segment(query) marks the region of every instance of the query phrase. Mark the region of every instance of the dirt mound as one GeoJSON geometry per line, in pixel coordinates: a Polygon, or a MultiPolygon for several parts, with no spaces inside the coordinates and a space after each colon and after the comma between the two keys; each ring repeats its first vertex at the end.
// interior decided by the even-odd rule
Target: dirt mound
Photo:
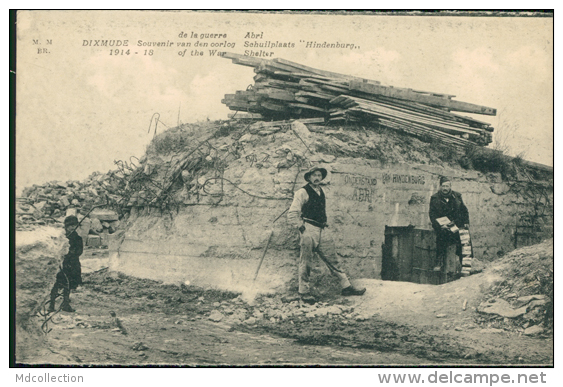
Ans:
{"type": "Polygon", "coordinates": [[[501,282],[494,286],[485,294],[484,299],[477,310],[482,313],[478,322],[494,329],[502,329],[520,332],[526,335],[553,334],[553,278],[554,251],[553,238],[539,244],[515,250],[493,264],[489,269],[503,278],[501,282]]]}

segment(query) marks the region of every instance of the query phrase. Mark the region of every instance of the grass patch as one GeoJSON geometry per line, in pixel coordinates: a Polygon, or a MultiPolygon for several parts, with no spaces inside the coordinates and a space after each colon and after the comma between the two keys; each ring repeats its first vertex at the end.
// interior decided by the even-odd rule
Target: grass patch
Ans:
{"type": "Polygon", "coordinates": [[[522,164],[522,160],[517,158],[513,159],[499,151],[487,149],[481,147],[476,146],[466,148],[465,154],[461,158],[459,164],[466,169],[473,169],[485,173],[495,172],[501,174],[503,180],[509,180],[517,177],[517,165],[522,164]]]}
{"type": "Polygon", "coordinates": [[[156,135],[148,146],[147,151],[148,154],[166,155],[173,153],[180,153],[198,144],[201,139],[212,134],[214,138],[224,137],[231,134],[234,131],[238,129],[240,125],[233,124],[229,121],[218,121],[199,122],[192,124],[183,124],[179,126],[171,128],[163,132],[156,135]]]}
{"type": "Polygon", "coordinates": [[[188,148],[189,144],[193,143],[194,132],[188,131],[181,126],[166,130],[166,131],[155,136],[147,148],[147,153],[162,155],[166,155],[172,152],[180,152],[188,148]]]}

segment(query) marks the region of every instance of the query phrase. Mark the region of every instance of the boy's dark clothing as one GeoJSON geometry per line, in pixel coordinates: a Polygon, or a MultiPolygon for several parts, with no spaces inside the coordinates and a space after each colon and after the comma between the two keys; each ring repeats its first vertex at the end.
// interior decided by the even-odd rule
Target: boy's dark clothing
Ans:
{"type": "Polygon", "coordinates": [[[61,270],[57,273],[55,285],[53,287],[51,291],[51,302],[50,309],[54,311],[54,303],[60,289],[63,289],[63,310],[68,307],[70,293],[70,290],[76,289],[78,285],[82,285],[81,268],[79,258],[83,251],[83,239],[74,231],[66,236],[69,241],[69,252],[64,256],[61,270]]]}
{"type": "Polygon", "coordinates": [[[469,217],[468,210],[463,201],[460,193],[451,190],[449,194],[444,194],[440,191],[432,195],[430,202],[429,216],[436,234],[437,266],[441,265],[446,254],[448,246],[455,243],[456,245],[456,254],[461,258],[461,243],[459,233],[452,233],[451,231],[442,229],[436,219],[443,217],[447,217],[451,221],[459,228],[469,224],[469,217]]]}

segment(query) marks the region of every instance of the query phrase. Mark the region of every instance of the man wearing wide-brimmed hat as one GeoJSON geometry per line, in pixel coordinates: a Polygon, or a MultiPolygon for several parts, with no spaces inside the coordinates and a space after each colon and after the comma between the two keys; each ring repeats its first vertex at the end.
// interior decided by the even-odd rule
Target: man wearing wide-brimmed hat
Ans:
{"type": "Polygon", "coordinates": [[[469,217],[468,210],[462,199],[462,195],[458,192],[452,190],[450,177],[442,176],[439,181],[440,185],[439,191],[431,196],[429,212],[429,216],[433,227],[436,232],[436,258],[435,271],[439,271],[444,264],[448,247],[454,244],[456,245],[456,253],[460,258],[461,263],[461,244],[459,232],[451,230],[461,229],[468,229],[469,225],[469,217]],[[445,217],[449,218],[450,223],[441,225],[437,220],[445,217]],[[453,228],[454,224],[457,228],[453,228]]]}
{"type": "Polygon", "coordinates": [[[57,274],[55,283],[51,291],[50,298],[49,312],[55,312],[55,301],[61,289],[63,290],[63,300],[60,309],[66,312],[74,312],[74,310],[70,305],[70,291],[76,289],[78,285],[82,285],[81,270],[81,266],[79,258],[83,251],[83,241],[76,231],[79,225],[78,218],[72,215],[65,218],[64,224],[66,236],[69,241],[69,251],[63,258],[61,269],[57,274]]]}
{"type": "Polygon", "coordinates": [[[327,227],[326,204],[325,194],[319,184],[327,177],[327,169],[320,167],[313,167],[303,175],[308,184],[296,191],[292,204],[288,212],[288,221],[300,231],[301,249],[299,263],[299,295],[303,301],[311,304],[316,302],[315,298],[310,292],[309,280],[312,260],[315,253],[323,260],[333,274],[339,279],[342,290],[342,295],[348,296],[355,295],[361,295],[365,293],[365,288],[359,289],[352,286],[347,276],[339,266],[333,241],[324,231],[327,227]]]}

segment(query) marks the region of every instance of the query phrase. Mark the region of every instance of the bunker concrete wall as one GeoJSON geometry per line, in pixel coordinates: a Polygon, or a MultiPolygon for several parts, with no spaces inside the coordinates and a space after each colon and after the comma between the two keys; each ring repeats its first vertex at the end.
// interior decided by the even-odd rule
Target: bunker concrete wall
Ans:
{"type": "MultiPolygon", "coordinates": [[[[258,262],[271,230],[274,234],[255,287],[262,291],[279,290],[295,283],[299,253],[298,233],[289,226],[285,215],[273,222],[291,203],[290,192],[305,184],[300,173],[295,184],[297,169],[267,170],[245,166],[241,160],[226,171],[224,176],[237,184],[238,188],[225,184],[220,198],[211,194],[189,199],[185,207],[164,211],[148,208],[135,208],[131,214],[126,232],[111,244],[113,269],[132,275],[171,282],[187,280],[196,285],[241,291],[251,285],[258,262]],[[249,193],[270,199],[257,198],[244,193],[241,189],[249,193]]],[[[394,165],[382,166],[378,163],[359,159],[339,159],[323,165],[330,171],[323,188],[327,196],[328,230],[335,244],[337,254],[343,266],[352,278],[380,278],[384,226],[415,226],[429,229],[428,207],[431,195],[437,191],[439,176],[451,176],[453,189],[461,193],[469,211],[475,256],[487,262],[515,248],[518,230],[525,226],[527,215],[538,213],[538,201],[542,212],[539,235],[552,236],[553,207],[533,193],[512,189],[496,175],[425,165],[394,165]]],[[[327,272],[320,263],[316,268],[319,275],[327,272]]]]}

